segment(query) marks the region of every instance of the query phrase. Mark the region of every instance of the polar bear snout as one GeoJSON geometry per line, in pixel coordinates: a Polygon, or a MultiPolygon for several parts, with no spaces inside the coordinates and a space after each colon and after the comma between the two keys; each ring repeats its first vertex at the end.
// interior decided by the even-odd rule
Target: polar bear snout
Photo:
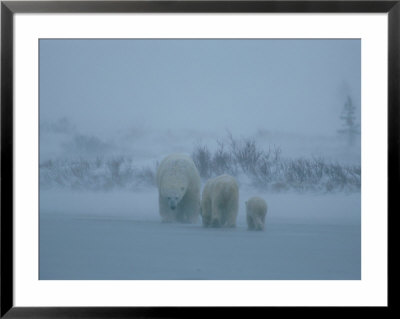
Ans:
{"type": "Polygon", "coordinates": [[[177,207],[179,198],[177,197],[168,197],[168,205],[170,209],[175,210],[177,207]]]}

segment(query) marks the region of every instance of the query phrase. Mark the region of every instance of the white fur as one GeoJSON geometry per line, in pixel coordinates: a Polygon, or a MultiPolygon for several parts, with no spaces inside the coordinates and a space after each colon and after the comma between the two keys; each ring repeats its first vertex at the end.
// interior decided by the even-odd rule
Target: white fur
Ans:
{"type": "Polygon", "coordinates": [[[236,227],[236,220],[238,212],[239,190],[238,184],[234,177],[227,175],[222,175],[212,179],[208,180],[203,190],[201,206],[203,226],[209,227],[207,226],[217,227],[236,227]]]}
{"type": "Polygon", "coordinates": [[[264,199],[263,199],[259,197],[253,197],[246,201],[246,216],[248,228],[250,230],[264,230],[265,226],[265,219],[267,211],[267,205],[264,199]]]}
{"type": "Polygon", "coordinates": [[[176,221],[190,223],[197,223],[200,210],[200,196],[201,180],[197,169],[193,161],[189,156],[182,154],[171,154],[162,160],[157,171],[157,184],[159,192],[159,212],[163,222],[172,222],[176,221]]]}

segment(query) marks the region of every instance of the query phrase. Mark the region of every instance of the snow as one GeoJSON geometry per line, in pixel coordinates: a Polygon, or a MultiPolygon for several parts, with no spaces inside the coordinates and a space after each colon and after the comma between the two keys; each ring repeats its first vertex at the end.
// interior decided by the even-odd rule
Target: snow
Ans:
{"type": "Polygon", "coordinates": [[[220,279],[361,279],[361,134],[353,140],[338,133],[342,123],[340,115],[348,95],[357,107],[355,119],[360,120],[360,41],[292,41],[232,41],[163,41],[106,41],[42,40],[40,44],[40,119],[39,182],[40,192],[39,279],[197,279],[201,280],[220,279]],[[165,156],[172,153],[194,154],[204,146],[219,161],[197,161],[205,167],[204,179],[225,173],[234,173],[239,183],[239,212],[236,229],[208,229],[199,224],[162,224],[159,214],[157,189],[153,186],[155,169],[165,156]],[[247,231],[244,202],[252,196],[264,197],[268,206],[265,232],[247,231]]]}
{"type": "Polygon", "coordinates": [[[107,192],[76,192],[64,190],[42,190],[40,196],[40,279],[70,279],[151,280],[155,279],[182,280],[239,280],[243,279],[260,280],[279,279],[284,280],[337,279],[361,280],[361,224],[360,193],[347,194],[341,193],[320,195],[287,193],[275,194],[253,194],[253,190],[242,187],[240,194],[240,204],[237,227],[233,229],[222,229],[204,228],[200,222],[194,225],[173,223],[169,224],[161,223],[158,213],[157,189],[150,188],[134,192],[121,191],[107,192]],[[248,232],[246,225],[244,201],[252,195],[262,196],[267,202],[268,208],[265,232],[248,232]]]}

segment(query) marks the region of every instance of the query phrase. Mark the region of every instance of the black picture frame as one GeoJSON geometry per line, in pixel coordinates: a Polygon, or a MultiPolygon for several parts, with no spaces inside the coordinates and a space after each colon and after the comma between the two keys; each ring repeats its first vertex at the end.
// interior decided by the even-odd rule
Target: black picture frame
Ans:
{"type": "MultiPolygon", "coordinates": [[[[389,228],[395,226],[389,220],[397,211],[399,180],[399,138],[400,66],[400,0],[392,1],[309,1],[281,1],[274,1],[1,1],[1,277],[0,316],[7,318],[105,318],[166,317],[171,318],[201,316],[209,315],[224,316],[231,312],[240,316],[253,316],[252,311],[258,311],[265,315],[273,311],[282,311],[288,315],[293,314],[301,317],[305,312],[326,311],[326,307],[246,307],[230,308],[220,307],[216,308],[204,307],[199,308],[187,307],[29,307],[14,307],[13,300],[13,21],[15,13],[67,13],[168,12],[175,13],[204,12],[251,12],[288,13],[293,12],[328,13],[388,13],[388,135],[388,246],[390,251],[390,237],[394,234],[389,228]]],[[[393,295],[389,290],[388,307],[366,308],[348,307],[344,310],[351,316],[355,311],[386,312],[391,311],[393,304],[393,295]]],[[[333,315],[342,308],[337,307],[328,309],[333,315]]],[[[388,265],[392,261],[389,254],[388,265]]],[[[390,281],[388,277],[388,285],[390,288],[390,281]]]]}

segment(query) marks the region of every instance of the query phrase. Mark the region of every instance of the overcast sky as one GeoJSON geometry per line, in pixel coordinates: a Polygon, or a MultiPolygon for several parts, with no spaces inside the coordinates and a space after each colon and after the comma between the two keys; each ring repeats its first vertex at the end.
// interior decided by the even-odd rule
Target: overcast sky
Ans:
{"type": "Polygon", "coordinates": [[[212,132],[223,132],[227,129],[235,133],[244,134],[258,129],[320,135],[333,135],[340,126],[339,116],[347,95],[351,96],[360,113],[361,57],[361,40],[40,40],[40,122],[51,122],[66,116],[82,132],[97,134],[126,129],[190,129],[212,132]]]}

